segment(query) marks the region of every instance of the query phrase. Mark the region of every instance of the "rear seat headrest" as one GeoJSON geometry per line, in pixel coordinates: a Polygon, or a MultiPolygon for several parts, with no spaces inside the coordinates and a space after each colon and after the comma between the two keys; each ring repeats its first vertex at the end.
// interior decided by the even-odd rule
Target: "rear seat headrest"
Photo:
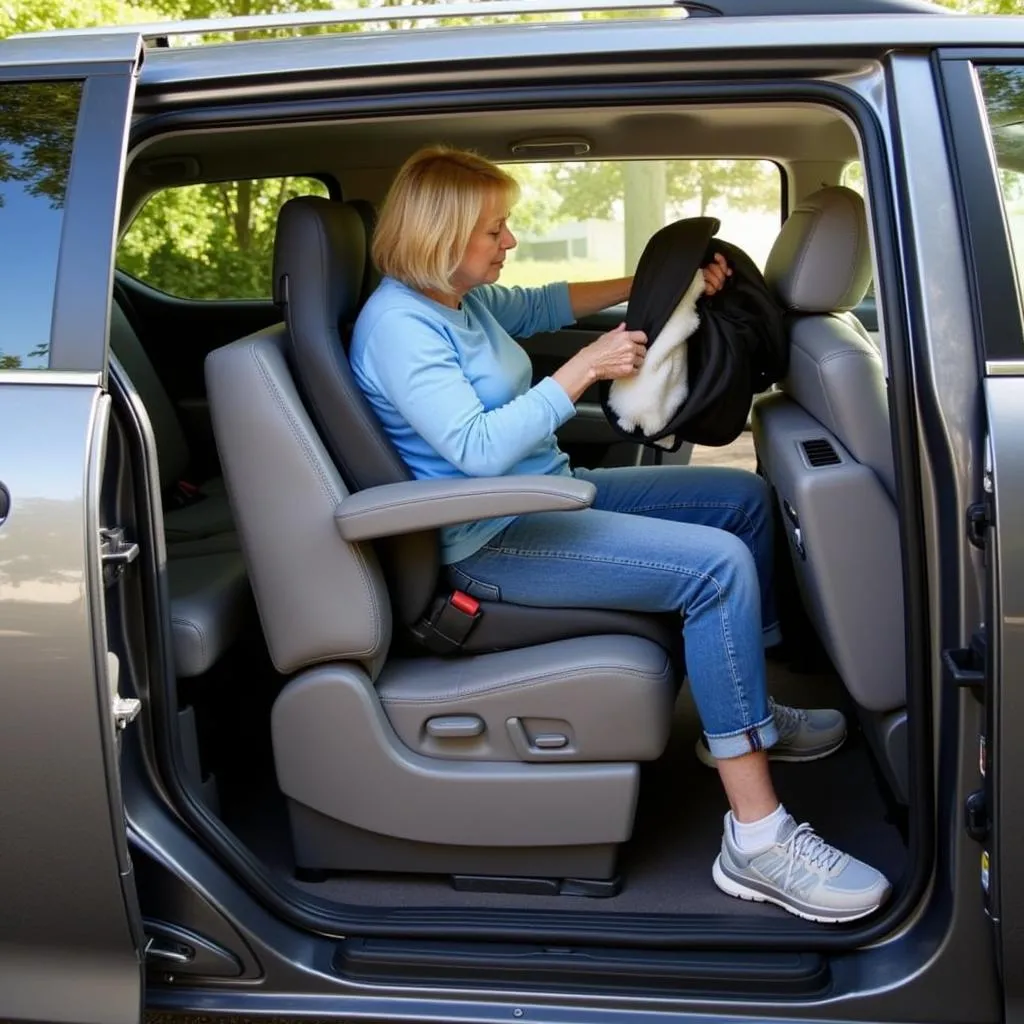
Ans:
{"type": "Polygon", "coordinates": [[[277,304],[287,307],[288,319],[297,312],[322,317],[322,323],[346,325],[355,320],[362,299],[367,255],[366,231],[362,217],[350,204],[313,196],[300,196],[287,201],[279,211],[275,239],[273,268],[273,294],[277,304]]]}
{"type": "Polygon", "coordinates": [[[801,200],[784,224],[770,252],[765,269],[765,279],[786,309],[814,313],[846,312],[861,303],[871,282],[872,272],[865,206],[860,195],[846,187],[835,186],[824,188],[801,200]]]}

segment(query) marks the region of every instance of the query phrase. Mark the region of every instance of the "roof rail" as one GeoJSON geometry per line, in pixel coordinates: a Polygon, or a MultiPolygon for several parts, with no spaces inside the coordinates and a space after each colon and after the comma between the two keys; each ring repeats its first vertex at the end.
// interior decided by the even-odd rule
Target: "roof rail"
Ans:
{"type": "Polygon", "coordinates": [[[673,10],[685,18],[687,5],[676,0],[450,0],[437,3],[413,4],[236,16],[70,29],[56,29],[22,34],[17,37],[44,37],[123,34],[139,34],[146,41],[166,46],[170,36],[189,36],[231,32],[246,32],[341,25],[358,25],[401,20],[421,21],[448,18],[470,18],[490,16],[514,16],[528,14],[573,13],[626,10],[673,10]]]}

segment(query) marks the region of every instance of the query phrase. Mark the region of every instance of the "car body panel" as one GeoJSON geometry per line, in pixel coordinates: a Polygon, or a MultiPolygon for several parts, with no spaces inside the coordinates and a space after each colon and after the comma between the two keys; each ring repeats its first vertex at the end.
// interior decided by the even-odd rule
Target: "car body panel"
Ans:
{"type": "MultiPolygon", "coordinates": [[[[140,49],[140,40],[121,35],[45,49],[30,41],[0,45],[0,88],[19,90],[41,83],[83,82],[74,136],[61,125],[50,149],[41,146],[27,196],[15,196],[15,205],[38,200],[64,210],[59,235],[40,236],[18,253],[34,286],[30,293],[0,283],[4,304],[13,311],[32,297],[44,305],[30,331],[44,357],[41,368],[0,370],[0,421],[7,425],[0,471],[7,511],[0,525],[0,690],[4,700],[0,731],[0,1017],[73,1022],[129,1022],[139,1019],[142,1004],[141,929],[120,793],[118,698],[119,662],[109,654],[101,529],[101,506],[105,489],[110,402],[103,390],[112,259],[129,116],[140,49]],[[47,179],[67,173],[64,191],[46,189],[47,179]],[[65,171],[58,154],[71,150],[70,167],[65,171]]],[[[49,114],[37,102],[32,111],[41,126],[49,114]]]]}

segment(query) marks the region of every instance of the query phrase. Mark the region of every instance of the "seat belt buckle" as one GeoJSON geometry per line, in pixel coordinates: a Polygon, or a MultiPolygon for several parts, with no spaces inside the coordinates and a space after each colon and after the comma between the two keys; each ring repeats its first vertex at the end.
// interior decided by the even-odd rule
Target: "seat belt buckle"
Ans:
{"type": "Polygon", "coordinates": [[[411,632],[425,647],[438,654],[449,654],[458,651],[463,645],[482,614],[479,601],[458,589],[435,601],[427,615],[411,628],[411,632]]]}
{"type": "Polygon", "coordinates": [[[176,507],[186,507],[203,500],[205,496],[198,485],[184,479],[180,479],[175,482],[171,496],[171,502],[176,507]]]}

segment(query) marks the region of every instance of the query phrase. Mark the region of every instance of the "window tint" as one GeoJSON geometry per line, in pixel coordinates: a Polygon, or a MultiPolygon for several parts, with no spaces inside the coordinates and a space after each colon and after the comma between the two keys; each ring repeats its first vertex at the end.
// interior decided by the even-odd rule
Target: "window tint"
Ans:
{"type": "Polygon", "coordinates": [[[1020,294],[1024,294],[1024,66],[988,66],[977,69],[987,114],[1016,269],[1020,294]]]}
{"type": "Polygon", "coordinates": [[[501,280],[504,285],[535,285],[561,279],[596,280],[631,274],[649,237],[662,226],[679,218],[707,215],[721,219],[720,237],[744,249],[762,268],[781,224],[781,180],[778,166],[768,161],[740,160],[651,161],[587,162],[506,165],[506,169],[520,182],[522,193],[509,222],[520,243],[509,255],[501,280]]]}
{"type": "Polygon", "coordinates": [[[0,370],[47,368],[49,360],[49,341],[65,199],[82,84],[67,82],[30,83],[0,83],[0,234],[5,242],[0,247],[0,370]]]}
{"type": "Polygon", "coordinates": [[[119,245],[117,267],[163,292],[188,299],[255,299],[271,297],[273,243],[278,211],[285,201],[297,195],[328,195],[328,188],[318,179],[299,177],[233,181],[177,187],[153,194],[133,221],[119,245]]]}

